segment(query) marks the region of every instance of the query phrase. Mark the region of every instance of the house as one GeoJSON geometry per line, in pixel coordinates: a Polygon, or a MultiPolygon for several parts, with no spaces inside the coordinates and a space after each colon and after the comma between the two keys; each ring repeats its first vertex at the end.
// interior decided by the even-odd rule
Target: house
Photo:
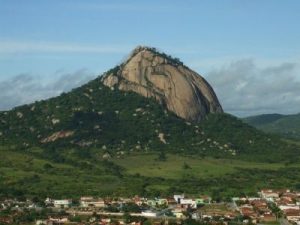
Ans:
{"type": "Polygon", "coordinates": [[[144,198],[138,197],[140,196],[136,196],[133,198],[133,202],[137,205],[140,206],[144,204],[146,201],[146,199],[144,198]]]}
{"type": "Polygon", "coordinates": [[[178,203],[180,203],[180,200],[184,198],[185,197],[184,194],[180,194],[182,195],[174,195],[174,200],[178,203]]]}
{"type": "Polygon", "coordinates": [[[272,200],[275,198],[279,198],[279,194],[278,192],[271,189],[262,189],[260,193],[259,193],[261,197],[265,199],[272,200]]]}
{"type": "Polygon", "coordinates": [[[72,204],[72,200],[68,199],[65,199],[61,200],[53,200],[53,204],[55,208],[69,208],[72,204]]]}
{"type": "Polygon", "coordinates": [[[289,189],[279,189],[281,190],[277,190],[278,194],[283,195],[289,193],[291,193],[291,190],[289,189]]]}
{"type": "Polygon", "coordinates": [[[250,201],[254,201],[263,200],[261,198],[257,197],[248,197],[247,200],[250,201]]]}
{"type": "Polygon", "coordinates": [[[195,201],[196,205],[199,206],[197,205],[210,204],[211,202],[211,198],[208,196],[202,196],[204,197],[196,198],[195,201]]]}
{"type": "Polygon", "coordinates": [[[136,221],[132,222],[131,221],[130,225],[140,225],[143,224],[139,221],[140,222],[134,222],[136,221]]]}
{"type": "Polygon", "coordinates": [[[277,207],[283,211],[290,210],[299,210],[299,206],[297,205],[280,205],[277,207]]]}
{"type": "Polygon", "coordinates": [[[46,198],[46,200],[44,202],[46,206],[54,205],[53,204],[53,200],[50,198],[46,198]]]}
{"type": "Polygon", "coordinates": [[[103,199],[99,198],[87,197],[81,197],[80,200],[80,206],[83,207],[90,207],[103,208],[105,207],[105,203],[103,199]]]}
{"type": "Polygon", "coordinates": [[[197,205],[195,200],[191,199],[186,199],[184,198],[180,200],[180,205],[186,207],[197,208],[197,205]]]}
{"type": "Polygon", "coordinates": [[[175,205],[179,203],[175,200],[176,199],[169,197],[171,198],[167,198],[168,204],[169,205],[175,205]]]}
{"type": "Polygon", "coordinates": [[[39,225],[53,225],[53,221],[47,220],[36,220],[36,223],[34,224],[39,225]]]}
{"type": "Polygon", "coordinates": [[[177,207],[173,209],[172,212],[177,219],[184,219],[185,217],[184,213],[184,209],[182,209],[177,207]]]}
{"type": "Polygon", "coordinates": [[[154,218],[158,216],[158,212],[151,210],[146,210],[148,211],[143,211],[141,214],[143,215],[141,216],[148,217],[154,218]]]}
{"type": "Polygon", "coordinates": [[[110,223],[111,222],[111,218],[102,218],[101,221],[103,223],[110,223]]]}
{"type": "Polygon", "coordinates": [[[284,213],[288,221],[292,221],[296,222],[296,221],[300,220],[300,212],[299,208],[298,210],[292,209],[288,209],[290,210],[285,210],[284,213]]]}
{"type": "Polygon", "coordinates": [[[295,205],[295,204],[292,198],[288,197],[282,197],[276,202],[278,206],[279,205],[295,205]]]}
{"type": "Polygon", "coordinates": [[[277,219],[275,215],[271,213],[267,213],[263,214],[260,218],[260,222],[273,222],[277,220],[275,219],[277,219]]]}
{"type": "Polygon", "coordinates": [[[50,217],[47,222],[47,225],[50,224],[63,224],[69,222],[69,219],[66,217],[60,217],[54,218],[50,217]]]}
{"type": "Polygon", "coordinates": [[[296,199],[298,197],[296,193],[288,192],[284,193],[283,193],[281,197],[283,198],[296,199]]]}
{"type": "Polygon", "coordinates": [[[257,217],[257,213],[256,213],[251,205],[244,205],[239,208],[241,214],[244,216],[250,217],[252,219],[256,219],[257,217]]]}
{"type": "Polygon", "coordinates": [[[254,200],[250,202],[252,206],[253,206],[255,210],[261,213],[268,213],[270,212],[270,208],[269,210],[266,200],[260,199],[258,200],[254,200]]]}

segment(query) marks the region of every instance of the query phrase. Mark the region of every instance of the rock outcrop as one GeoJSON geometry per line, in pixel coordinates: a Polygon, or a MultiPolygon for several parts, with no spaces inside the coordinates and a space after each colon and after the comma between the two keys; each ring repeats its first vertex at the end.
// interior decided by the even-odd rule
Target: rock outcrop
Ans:
{"type": "Polygon", "coordinates": [[[208,113],[216,113],[223,112],[222,108],[215,93],[207,81],[195,72],[191,70],[178,60],[157,51],[153,48],[145,47],[137,47],[131,54],[127,60],[119,66],[109,72],[102,78],[102,82],[107,86],[125,91],[132,91],[147,97],[153,97],[162,104],[164,104],[167,108],[178,116],[188,121],[199,121],[205,117],[208,113]]]}

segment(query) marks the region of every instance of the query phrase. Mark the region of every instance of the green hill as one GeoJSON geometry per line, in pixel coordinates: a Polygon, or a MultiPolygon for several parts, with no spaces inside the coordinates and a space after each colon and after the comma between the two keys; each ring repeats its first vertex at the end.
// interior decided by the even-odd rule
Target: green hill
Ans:
{"type": "MultiPolygon", "coordinates": [[[[53,98],[18,107],[6,112],[0,112],[0,196],[78,197],[84,195],[116,196],[149,195],[169,195],[179,191],[192,194],[208,193],[217,198],[244,193],[255,193],[258,188],[269,187],[300,187],[297,181],[300,177],[299,160],[300,145],[282,140],[277,136],[267,134],[226,113],[217,113],[209,114],[199,122],[188,122],[167,110],[163,104],[159,104],[155,99],[143,97],[137,93],[121,91],[113,87],[109,88],[103,84],[101,76],[83,86],[53,98]]],[[[118,73],[120,67],[116,67],[105,74],[118,73]]]]}
{"type": "Polygon", "coordinates": [[[245,122],[251,125],[268,133],[271,133],[280,135],[286,138],[290,138],[298,140],[300,140],[300,114],[291,115],[269,114],[264,114],[266,115],[261,115],[250,117],[243,119],[245,122]]]}
{"type": "Polygon", "coordinates": [[[260,132],[232,116],[227,114],[211,114],[201,123],[192,124],[177,117],[155,101],[138,95],[134,93],[112,90],[101,83],[100,77],[69,93],[65,93],[58,97],[15,108],[11,111],[0,113],[1,142],[5,145],[14,145],[18,149],[28,149],[34,147],[39,147],[43,149],[43,156],[57,160],[66,158],[72,153],[88,158],[99,157],[107,153],[112,156],[116,156],[125,152],[139,152],[160,151],[184,154],[194,154],[208,156],[242,159],[260,161],[286,161],[292,156],[297,156],[298,149],[278,139],[260,132]]]}
{"type": "Polygon", "coordinates": [[[151,153],[136,153],[107,160],[103,160],[98,158],[90,159],[78,157],[60,162],[56,162],[39,156],[40,148],[29,149],[28,151],[19,151],[1,146],[0,151],[1,156],[0,165],[0,197],[34,197],[43,200],[47,197],[58,198],[77,198],[88,195],[107,197],[108,196],[126,196],[131,197],[135,195],[150,196],[170,196],[176,193],[184,193],[195,196],[202,194],[209,194],[216,200],[227,199],[233,196],[242,195],[255,195],[259,189],[268,187],[277,188],[300,188],[300,164],[266,163],[257,163],[231,159],[219,159],[208,157],[186,156],[167,154],[164,160],[159,160],[159,154],[151,153]]]}

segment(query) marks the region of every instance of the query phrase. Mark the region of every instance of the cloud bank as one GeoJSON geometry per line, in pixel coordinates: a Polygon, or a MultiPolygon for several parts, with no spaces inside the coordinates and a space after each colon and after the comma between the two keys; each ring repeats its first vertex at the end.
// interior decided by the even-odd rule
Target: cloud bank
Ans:
{"type": "MultiPolygon", "coordinates": [[[[268,113],[277,113],[288,114],[300,112],[300,63],[282,63],[276,66],[270,66],[260,67],[251,59],[245,59],[232,62],[228,65],[218,67],[207,73],[205,77],[214,89],[225,111],[240,117],[268,113]]],[[[0,110],[7,110],[20,105],[55,96],[68,91],[83,84],[96,77],[96,75],[84,69],[70,73],[61,74],[58,78],[46,82],[38,77],[27,74],[21,74],[9,79],[0,82],[0,110]]]]}
{"type": "Polygon", "coordinates": [[[60,94],[63,92],[67,92],[74,88],[82,85],[83,84],[96,77],[96,75],[90,72],[85,69],[80,69],[80,70],[70,73],[61,74],[59,77],[51,81],[43,82],[41,78],[28,74],[21,74],[14,77],[10,79],[6,80],[0,82],[0,110],[8,110],[14,107],[25,104],[31,103],[35,101],[49,98],[60,94]]]}
{"type": "Polygon", "coordinates": [[[206,78],[213,87],[225,111],[238,116],[245,116],[268,113],[280,113],[284,114],[299,113],[300,109],[300,65],[296,63],[283,63],[276,66],[258,67],[256,63],[251,59],[246,59],[233,62],[226,66],[208,72],[206,78]]]}

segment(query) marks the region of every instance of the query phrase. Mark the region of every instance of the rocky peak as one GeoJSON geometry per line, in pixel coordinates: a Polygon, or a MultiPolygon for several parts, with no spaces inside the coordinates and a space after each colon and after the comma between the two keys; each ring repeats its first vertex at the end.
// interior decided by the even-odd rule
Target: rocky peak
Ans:
{"type": "Polygon", "coordinates": [[[178,116],[189,121],[199,121],[205,117],[208,113],[216,113],[223,112],[220,104],[213,90],[206,80],[195,72],[191,70],[187,67],[178,59],[165,54],[158,51],[154,48],[139,46],[132,51],[127,60],[115,69],[110,71],[102,78],[102,82],[107,86],[117,88],[124,91],[133,91],[145,97],[153,97],[159,102],[164,105],[178,116]]]}

